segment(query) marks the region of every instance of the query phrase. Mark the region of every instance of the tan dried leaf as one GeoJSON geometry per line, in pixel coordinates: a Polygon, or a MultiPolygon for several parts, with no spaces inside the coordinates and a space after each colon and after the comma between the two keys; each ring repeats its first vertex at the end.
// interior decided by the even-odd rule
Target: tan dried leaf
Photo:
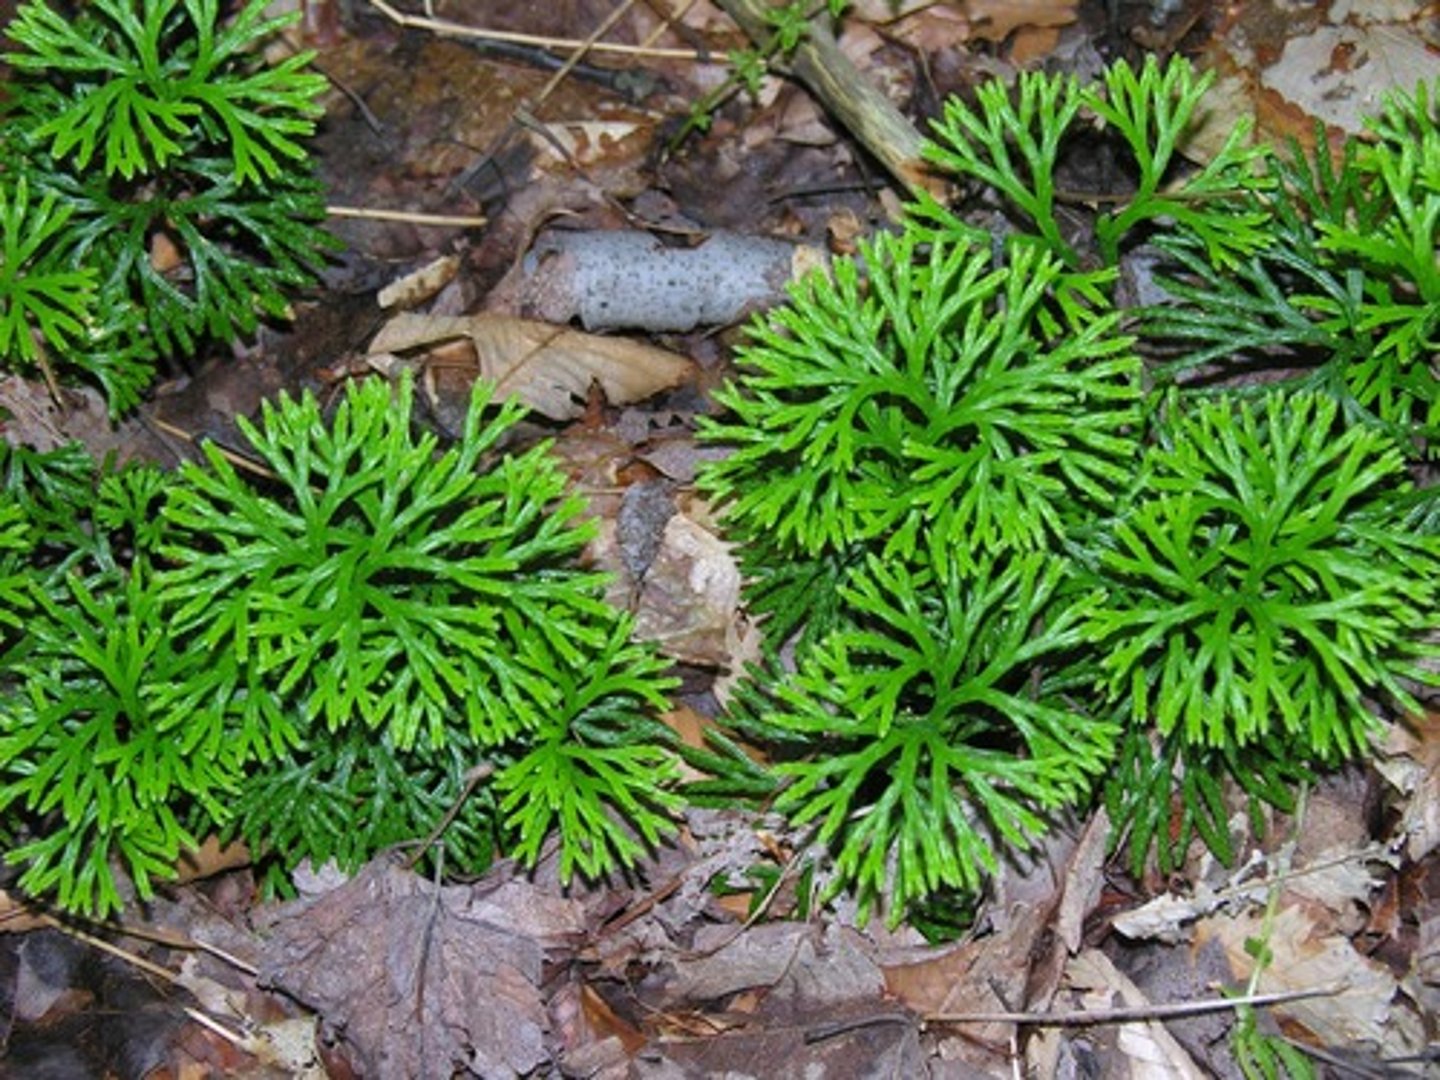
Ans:
{"type": "Polygon", "coordinates": [[[1417,863],[1440,847],[1440,714],[1428,713],[1423,716],[1409,719],[1406,723],[1392,725],[1383,743],[1383,755],[1376,763],[1377,770],[1404,799],[1399,831],[1404,835],[1408,856],[1417,863]]]}
{"type": "Polygon", "coordinates": [[[1272,959],[1261,975],[1257,991],[1266,994],[1336,987],[1339,992],[1273,1006],[1278,1018],[1304,1026],[1324,1045],[1378,1053],[1388,1057],[1404,1057],[1418,1053],[1424,1042],[1420,1019],[1398,994],[1397,980],[1384,965],[1358,952],[1349,939],[1335,932],[1324,909],[1311,905],[1282,907],[1266,933],[1263,912],[1257,910],[1238,917],[1215,915],[1197,921],[1194,942],[1197,951],[1211,941],[1219,942],[1237,979],[1249,980],[1256,961],[1248,942],[1263,939],[1272,959]],[[1316,921],[1317,910],[1326,922],[1316,921]]]}
{"type": "Polygon", "coordinates": [[[1035,27],[1048,28],[1065,26],[1075,21],[1078,17],[1076,0],[967,0],[963,7],[974,38],[1003,43],[1016,30],[1035,27]]]}
{"type": "Polygon", "coordinates": [[[593,335],[550,324],[504,316],[433,317],[403,312],[384,326],[370,345],[371,363],[386,375],[406,363],[397,354],[418,354],[418,365],[426,376],[438,375],[437,366],[424,355],[461,340],[468,343],[469,350],[446,350],[443,366],[448,378],[427,380],[427,390],[443,384],[447,396],[452,387],[466,391],[477,377],[495,383],[499,397],[515,397],[551,420],[572,420],[581,414],[592,383],[598,385],[610,403],[632,403],[681,384],[694,369],[691,360],[674,353],[623,338],[593,335]]]}
{"type": "MultiPolygon", "coordinates": [[[[1118,1028],[1117,1048],[1127,1061],[1129,1075],[1137,1080],[1203,1080],[1205,1074],[1160,1021],[1123,1023],[1118,1028]]],[[[1114,1007],[1142,1008],[1152,1004],[1135,983],[1117,968],[1108,957],[1094,949],[1086,949],[1071,960],[1066,969],[1066,980],[1072,988],[1083,991],[1086,1008],[1098,1010],[1114,1007]]]]}

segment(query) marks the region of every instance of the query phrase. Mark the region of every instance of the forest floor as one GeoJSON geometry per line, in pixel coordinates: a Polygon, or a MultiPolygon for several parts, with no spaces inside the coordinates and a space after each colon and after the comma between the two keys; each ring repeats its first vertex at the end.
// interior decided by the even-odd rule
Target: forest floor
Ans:
{"type": "MultiPolygon", "coordinates": [[[[846,898],[813,910],[797,884],[795,836],[772,820],[736,811],[690,812],[680,837],[627,879],[561,890],[547,861],[529,875],[501,862],[477,882],[439,886],[382,857],[347,881],[321,869],[297,882],[298,900],[262,901],[251,868],[217,863],[118,924],[78,929],[17,906],[0,936],[1,1072],[14,1077],[407,1076],[732,1077],[1238,1077],[1257,1044],[1294,1046],[1319,1076],[1440,1076],[1440,723],[1431,715],[1393,732],[1374,762],[1320,778],[1295,819],[1280,819],[1228,869],[1197,849],[1178,873],[1135,877],[1111,853],[1104,814],[1063,823],[1031,859],[1007,862],[951,941],[859,922],[846,898]]],[[[616,595],[686,674],[671,723],[696,740],[757,645],[740,605],[740,572],[692,481],[706,455],[692,436],[752,311],[778,301],[795,251],[837,255],[893,221],[907,192],[806,87],[779,77],[727,100],[702,131],[681,132],[693,104],[726,79],[725,52],[748,44],[736,22],[705,0],[505,2],[438,0],[403,27],[382,4],[313,0],[292,36],[333,84],[316,150],[343,250],[292,322],[171,378],[133,420],[110,426],[101,401],[77,393],[58,409],[43,387],[6,386],[11,435],[43,445],[78,437],[94,450],[175,463],[205,437],[238,447],[235,421],[281,390],[334,396],[345,379],[385,377],[397,363],[419,368],[433,423],[447,429],[480,371],[534,403],[567,379],[583,391],[545,409],[561,460],[604,527],[591,557],[618,575],[616,595]],[[645,230],[671,252],[728,233],[759,271],[684,295],[612,287],[632,256],[614,252],[608,281],[585,280],[566,257],[567,234],[645,230]],[[609,331],[599,360],[589,330],[609,331]],[[532,320],[528,338],[501,317],[532,320]]],[[[1440,48],[1435,5],[1384,2],[993,0],[898,4],[860,0],[841,22],[841,50],[921,131],[946,97],[1035,65],[1092,78],[1109,60],[1181,53],[1220,73],[1227,118],[1249,115],[1268,138],[1306,135],[1315,116],[1344,133],[1387,88],[1434,77],[1440,48]]],[[[1100,165],[1077,189],[1114,184],[1100,165]]]]}

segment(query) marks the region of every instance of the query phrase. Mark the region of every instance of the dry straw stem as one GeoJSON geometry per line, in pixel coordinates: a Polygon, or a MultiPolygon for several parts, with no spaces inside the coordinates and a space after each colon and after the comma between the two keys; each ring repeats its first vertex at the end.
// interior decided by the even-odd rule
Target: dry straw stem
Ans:
{"type": "Polygon", "coordinates": [[[384,0],[369,0],[373,7],[399,26],[425,30],[448,37],[505,42],[528,45],[551,50],[584,50],[645,57],[688,60],[699,63],[724,63],[723,58],[707,56],[692,49],[650,47],[608,42],[590,42],[574,39],[557,38],[480,28],[433,17],[411,15],[400,11],[384,0]]]}
{"type": "Polygon", "coordinates": [[[446,215],[397,210],[329,205],[325,212],[332,217],[403,222],[424,226],[478,228],[487,224],[487,217],[471,215],[446,215]]]}

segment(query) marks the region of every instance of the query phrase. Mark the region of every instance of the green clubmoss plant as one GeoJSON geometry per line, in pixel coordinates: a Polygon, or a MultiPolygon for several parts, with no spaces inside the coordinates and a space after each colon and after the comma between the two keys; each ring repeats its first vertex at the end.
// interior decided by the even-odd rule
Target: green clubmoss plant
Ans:
{"type": "Polygon", "coordinates": [[[149,895],[153,878],[170,876],[181,851],[197,843],[187,824],[194,816],[222,818],[224,800],[236,790],[235,761],[224,754],[195,754],[194,735],[224,721],[224,708],[197,716],[175,699],[175,688],[205,680],[206,657],[173,635],[162,606],[153,556],[158,505],[166,479],[153,468],[133,468],[108,476],[96,489],[94,464],[70,450],[43,455],[8,448],[3,454],[8,504],[27,518],[33,541],[20,562],[6,561],[20,588],[19,636],[6,639],[0,658],[0,808],[11,842],[6,859],[24,867],[18,883],[27,892],[52,895],[63,908],[104,913],[123,903],[111,866],[120,864],[141,895],[149,895]]]}
{"type": "Polygon", "coordinates": [[[1340,401],[1349,416],[1431,441],[1440,418],[1440,401],[1431,364],[1440,342],[1440,274],[1434,254],[1440,239],[1440,120],[1433,90],[1422,84],[1413,92],[1388,95],[1382,114],[1370,122],[1370,139],[1348,141],[1334,161],[1327,152],[1307,153],[1296,144],[1264,158],[1271,184],[1244,197],[1254,212],[1269,214],[1272,243],[1229,266],[1218,265],[1190,233],[1181,228],[1156,240],[1171,262],[1164,284],[1175,300],[1145,313],[1146,333],[1170,346],[1172,354],[1158,372],[1168,378],[1212,383],[1262,364],[1285,368],[1291,386],[1319,389],[1340,401]]]}
{"type": "MultiPolygon", "coordinates": [[[[212,446],[205,467],[189,466],[165,511],[175,539],[162,550],[173,566],[164,583],[176,626],[219,655],[245,718],[239,741],[283,773],[306,763],[318,743],[340,739],[317,753],[336,762],[367,760],[357,742],[380,739],[398,753],[414,755],[417,772],[442,771],[458,798],[464,773],[488,761],[498,767],[494,783],[522,854],[533,859],[552,824],[561,826],[563,871],[596,875],[630,862],[641,849],[614,814],[652,843],[666,826],[675,798],[665,790],[669,763],[665,730],[652,716],[668,685],[652,653],[628,643],[629,624],[602,600],[604,576],[574,566],[591,529],[543,444],[521,454],[499,454],[495,446],[524,412],[514,401],[490,411],[490,389],[479,383],[460,441],[441,454],[434,436],[411,431],[411,383],[401,382],[395,402],[386,383],[374,381],[350,394],[327,424],[313,397],[266,406],[259,426],[241,425],[257,461],[275,477],[270,490],[251,484],[212,446]],[[465,752],[466,765],[448,751],[452,743],[465,752]]],[[[354,784],[384,792],[383,767],[332,777],[351,786],[351,812],[329,820],[334,854],[372,853],[384,842],[413,837],[433,804],[355,798],[354,784]]],[[[305,811],[289,800],[245,816],[262,848],[270,823],[305,811]]],[[[287,864],[316,851],[308,844],[286,851],[287,864]]]]}
{"type": "MultiPolygon", "coordinates": [[[[899,231],[796,287],[787,306],[755,324],[701,437],[732,449],[699,477],[741,548],[751,610],[763,619],[769,653],[729,714],[730,733],[764,746],[776,764],[766,773],[726,734],[695,760],[714,775],[691,793],[758,795],[814,830],[831,854],[830,891],[853,886],[865,911],[887,904],[892,922],[937,892],[973,890],[1006,847],[1030,845],[1052,815],[1083,801],[1096,775],[1139,873],[1153,852],[1166,871],[1180,865],[1194,836],[1231,861],[1230,795],[1288,810],[1299,780],[1369,750],[1377,710],[1410,709],[1434,652],[1439,570],[1434,493],[1414,489],[1401,425],[1365,425],[1362,404],[1434,395],[1432,299],[1435,124],[1425,94],[1391,100],[1373,146],[1349,151],[1348,164],[1289,163],[1235,135],[1208,164],[1185,174],[1176,156],[1207,87],[1184,63],[1114,66],[1094,88],[1042,74],[980,88],[975,107],[952,101],[938,126],[931,159],[1000,196],[1015,231],[997,243],[954,210],[922,197],[899,231]],[[1307,343],[1336,331],[1409,362],[1393,376],[1365,371],[1357,347],[1334,377],[1218,396],[1148,393],[1139,353],[1203,334],[1206,312],[1222,312],[1206,362],[1247,363],[1232,352],[1248,314],[1236,298],[1249,288],[1307,343]],[[1060,229],[1057,169],[1089,118],[1115,134],[1134,166],[1135,192],[1096,216],[1091,234],[1060,229]],[[1170,306],[1126,321],[1147,334],[1123,334],[1112,269],[1140,241],[1152,242],[1184,271],[1170,306]]],[[[1162,359],[1148,368],[1163,381],[1177,372],[1162,359]]]]}
{"type": "MultiPolygon", "coordinates": [[[[1095,262],[1111,267],[1141,242],[1153,243],[1164,256],[1160,278],[1173,300],[1140,312],[1142,336],[1163,349],[1154,375],[1195,385],[1228,385],[1258,367],[1285,369],[1294,388],[1321,389],[1342,401],[1349,415],[1428,436],[1440,416],[1429,360],[1436,350],[1440,310],[1440,275],[1434,256],[1440,231],[1440,127],[1434,87],[1388,94],[1365,139],[1349,139],[1332,160],[1324,130],[1316,130],[1317,151],[1248,145],[1249,125],[1242,122],[1207,162],[1187,172],[1179,165],[1187,130],[1204,115],[1209,75],[1197,78],[1181,58],[1161,66],[1152,57],[1138,71],[1118,62],[1092,87],[1060,74],[1026,73],[1013,90],[996,80],[977,87],[974,105],[953,98],[936,124],[929,159],[998,199],[1012,228],[1007,243],[1038,243],[1073,271],[1095,262]],[[1091,231],[1062,228],[1056,170],[1081,141],[1111,138],[1133,174],[1134,191],[1097,213],[1091,231]]],[[[939,236],[977,233],[960,213],[929,200],[914,208],[918,220],[939,236]]]]}
{"type": "MultiPolygon", "coordinates": [[[[978,86],[974,107],[955,97],[948,101],[927,148],[927,157],[941,168],[985,187],[1001,198],[1017,238],[1037,242],[1071,269],[1082,267],[1089,255],[1067,238],[1057,215],[1062,198],[1055,181],[1062,155],[1081,139],[1102,137],[1083,117],[1091,117],[1119,140],[1119,148],[1133,170],[1135,190],[1115,208],[1096,215],[1092,239],[1102,266],[1116,266],[1125,246],[1156,228],[1180,227],[1199,241],[1214,263],[1222,266],[1268,245],[1268,213],[1233,197],[1268,185],[1254,167],[1260,152],[1248,146],[1249,123],[1236,124],[1224,145],[1204,167],[1179,177],[1181,140],[1203,112],[1200,107],[1213,75],[1195,76],[1188,62],[1179,57],[1162,66],[1150,56],[1138,71],[1122,60],[1107,68],[1099,84],[1083,86],[1072,77],[1035,72],[1022,74],[1014,91],[997,79],[978,86]]],[[[949,209],[928,199],[915,209],[920,220],[936,222],[942,231],[975,232],[949,209]]]]}
{"type": "Polygon", "coordinates": [[[307,70],[309,52],[268,65],[258,48],[299,14],[268,18],[264,0],[251,0],[224,19],[217,0],[95,0],[71,18],[38,0],[22,2],[5,32],[18,48],[6,55],[17,76],[8,87],[0,136],[0,218],[5,235],[0,266],[0,365],[77,375],[99,383],[116,415],[137,403],[161,357],[185,356],[205,338],[225,341],[254,330],[260,318],[286,316],[289,292],[310,282],[318,259],[335,244],[315,223],[325,211],[302,139],[313,132],[323,78],[307,70]]]}
{"type": "Polygon", "coordinates": [[[791,564],[831,566],[843,575],[863,563],[867,551],[889,558],[925,559],[942,572],[971,569],[987,552],[1043,549],[1064,534],[1066,521],[1107,508],[1133,476],[1140,414],[1139,363],[1097,292],[1090,307],[1057,304],[1052,289],[1064,269],[1056,259],[1035,249],[1018,250],[1010,265],[996,266],[988,249],[971,247],[964,238],[930,245],[908,232],[879,238],[862,250],[869,277],[862,279],[856,262],[837,262],[832,280],[815,276],[798,285],[789,304],[758,325],[736,359],[744,378],[715,396],[727,413],[702,423],[702,439],[730,444],[735,452],[705,470],[702,488],[726,507],[727,526],[745,545],[747,568],[758,577],[763,611],[815,604],[822,578],[797,574],[791,564]]]}
{"type": "MultiPolygon", "coordinates": [[[[702,437],[733,446],[733,455],[705,469],[701,486],[721,503],[732,535],[741,540],[755,609],[801,637],[794,673],[782,672],[775,636],[767,685],[732,720],[743,733],[779,748],[777,806],[816,829],[836,857],[831,890],[853,885],[866,912],[885,905],[896,922],[909,904],[943,888],[973,888],[996,861],[996,846],[1033,844],[1049,814],[1083,799],[1119,728],[1076,707],[1046,675],[1082,644],[1081,626],[1094,594],[1068,588],[1063,562],[1050,556],[1074,527],[1112,510],[1134,476],[1142,418],[1139,363],[1097,288],[1087,286],[1091,307],[1055,297],[1063,264],[1039,248],[1018,248],[1004,266],[962,237],[947,245],[904,233],[864,247],[865,279],[853,262],[796,286],[790,304],[756,326],[738,358],[742,377],[716,395],[729,412],[702,425],[702,437]]],[[[737,756],[723,753],[705,763],[755,791],[757,780],[737,756]]]]}
{"type": "Polygon", "coordinates": [[[1110,696],[1131,711],[1133,740],[1152,722],[1165,752],[1135,743],[1107,794],[1118,822],[1136,824],[1142,839],[1154,831],[1164,869],[1177,860],[1193,827],[1222,856],[1229,854],[1218,781],[1228,776],[1250,795],[1288,810],[1290,790],[1309,768],[1337,764],[1366,750],[1376,729],[1375,701],[1403,710],[1416,709],[1412,687],[1434,681],[1420,663],[1436,626],[1435,601],[1440,579],[1440,539],[1408,528],[1404,515],[1412,486],[1399,445],[1376,427],[1342,423],[1339,404],[1329,396],[1273,391],[1254,402],[1207,401],[1176,411],[1163,439],[1147,453],[1142,491],[1095,553],[1108,594],[1093,616],[1092,631],[1110,696]],[[1145,766],[1178,757],[1185,763],[1180,828],[1172,846],[1153,815],[1170,803],[1171,772],[1145,766]]]}
{"type": "Polygon", "coordinates": [[[829,847],[835,859],[835,883],[854,887],[864,912],[884,905],[896,922],[912,903],[943,889],[974,892],[998,865],[997,849],[1026,850],[1046,831],[1048,815],[1083,801],[1110,757],[1119,728],[1076,709],[1060,686],[1044,675],[1047,663],[1062,662],[1082,640],[1082,626],[1093,596],[1054,601],[1066,570],[1063,563],[1036,552],[996,565],[986,562],[969,575],[886,564],[875,556],[842,594],[848,626],[832,631],[804,658],[797,673],[777,683],[763,720],[767,728],[804,741],[804,754],[787,756],[773,767],[782,784],[773,804],[798,824],[815,823],[817,841],[829,847]]]}
{"type": "MultiPolygon", "coordinates": [[[[105,912],[121,904],[116,864],[145,896],[203,834],[241,835],[280,878],[302,859],[334,860],[349,870],[386,847],[441,835],[447,868],[477,873],[501,850],[533,863],[557,836],[561,876],[599,876],[632,863],[668,831],[676,805],[670,732],[657,718],[671,683],[653,649],[630,641],[630,621],[602,601],[604,577],[574,564],[592,529],[544,445],[517,454],[498,447],[524,411],[515,403],[491,408],[489,388],[478,387],[460,440],[446,449],[412,427],[412,388],[375,381],[351,388],[329,420],[311,396],[266,406],[258,424],[242,423],[252,461],[269,479],[243,474],[217,449],[171,478],[149,469],[103,476],[78,535],[44,530],[47,498],[16,497],[25,518],[5,530],[31,564],[15,586],[30,610],[0,661],[0,797],[23,887],[76,911],[105,912]]],[[[95,487],[93,466],[85,490],[66,495],[80,506],[95,487]]]]}

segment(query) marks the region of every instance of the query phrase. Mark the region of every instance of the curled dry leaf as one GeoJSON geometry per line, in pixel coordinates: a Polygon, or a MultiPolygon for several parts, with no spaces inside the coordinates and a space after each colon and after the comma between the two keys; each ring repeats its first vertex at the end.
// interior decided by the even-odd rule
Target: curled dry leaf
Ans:
{"type": "Polygon", "coordinates": [[[455,278],[460,264],[459,258],[452,254],[439,257],[393,281],[379,291],[376,302],[385,310],[394,307],[412,308],[436,295],[442,288],[455,278]]]}
{"type": "Polygon", "coordinates": [[[590,553],[598,564],[615,574],[610,601],[636,611],[636,636],[656,643],[663,654],[691,665],[728,669],[738,665],[741,574],[729,545],[683,512],[670,515],[659,525],[648,562],[638,575],[627,554],[619,526],[605,521],[590,553]]]}
{"type": "Polygon", "coordinates": [[[1440,847],[1440,714],[1429,712],[1389,727],[1383,743],[1382,756],[1375,764],[1379,772],[1398,795],[1402,810],[1397,832],[1403,838],[1408,856],[1418,863],[1440,847]]]}
{"type": "MultiPolygon", "coordinates": [[[[1116,1050],[1130,1076],[1172,1080],[1203,1080],[1205,1074],[1164,1024],[1156,1020],[1119,1024],[1116,1040],[1116,1050]]],[[[1067,982],[1073,988],[1082,992],[1086,1008],[1095,1011],[1116,1007],[1143,1008],[1152,1004],[1136,984],[1115,966],[1107,956],[1095,949],[1086,949],[1071,960],[1065,972],[1067,982]]],[[[1114,1072],[1122,1072],[1118,1062],[1111,1062],[1114,1072]]]]}
{"type": "Polygon", "coordinates": [[[691,360],[669,351],[621,338],[597,336],[546,323],[486,314],[463,317],[437,317],[402,312],[383,327],[371,343],[369,363],[387,376],[409,363],[419,368],[421,383],[437,416],[463,415],[473,381],[482,378],[496,384],[500,396],[513,396],[552,421],[579,417],[592,384],[598,385],[611,404],[631,403],[682,384],[694,368],[691,360]]]}

